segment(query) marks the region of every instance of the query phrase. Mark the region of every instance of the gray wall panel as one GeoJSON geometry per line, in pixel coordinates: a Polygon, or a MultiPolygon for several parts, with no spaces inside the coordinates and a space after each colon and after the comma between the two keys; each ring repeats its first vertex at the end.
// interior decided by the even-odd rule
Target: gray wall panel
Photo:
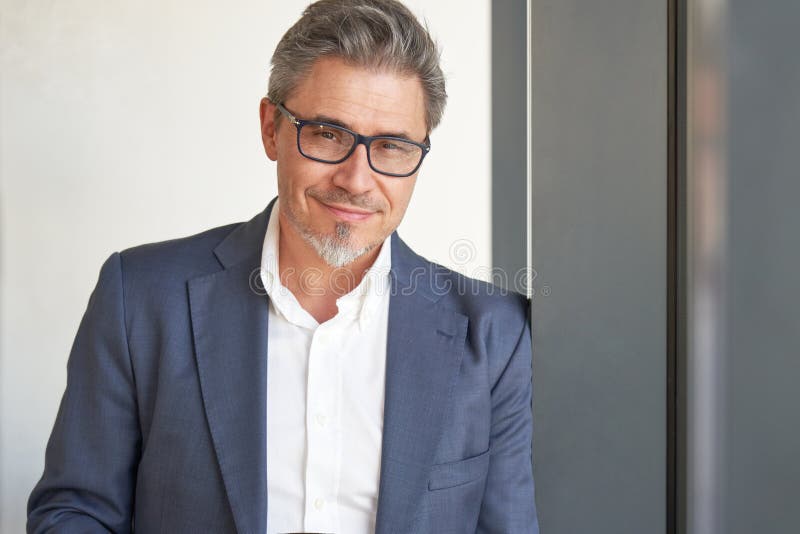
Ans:
{"type": "Polygon", "coordinates": [[[729,238],[729,311],[728,414],[726,428],[726,532],[733,534],[753,533],[788,534],[800,531],[800,510],[796,504],[800,485],[800,416],[797,411],[800,404],[800,311],[800,279],[797,274],[800,263],[800,183],[798,165],[800,110],[800,38],[796,29],[800,18],[800,3],[793,0],[729,1],[729,96],[728,100],[729,238]]]}
{"type": "Polygon", "coordinates": [[[532,0],[533,113],[532,242],[533,266],[538,273],[533,301],[535,422],[534,458],[541,526],[544,533],[657,534],[666,530],[666,388],[667,2],[659,0],[532,0]]]}
{"type": "Polygon", "coordinates": [[[526,163],[528,146],[526,137],[527,119],[525,111],[527,104],[526,86],[527,36],[526,14],[527,8],[525,0],[505,0],[492,2],[492,247],[493,268],[506,273],[509,287],[521,293],[526,293],[525,281],[518,278],[515,283],[515,274],[527,266],[526,248],[527,230],[527,200],[526,163]]]}

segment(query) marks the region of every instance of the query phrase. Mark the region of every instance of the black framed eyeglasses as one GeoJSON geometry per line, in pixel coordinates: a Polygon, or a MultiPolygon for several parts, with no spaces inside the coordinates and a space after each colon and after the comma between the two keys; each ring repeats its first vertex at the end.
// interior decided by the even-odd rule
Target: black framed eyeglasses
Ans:
{"type": "Polygon", "coordinates": [[[297,144],[300,154],[309,159],[320,162],[332,164],[341,163],[351,155],[359,144],[363,144],[366,149],[369,166],[376,172],[393,177],[408,177],[416,172],[430,149],[430,140],[426,137],[425,143],[418,143],[404,138],[391,136],[365,136],[340,126],[324,122],[299,119],[281,104],[276,104],[279,111],[297,128],[297,144]]]}

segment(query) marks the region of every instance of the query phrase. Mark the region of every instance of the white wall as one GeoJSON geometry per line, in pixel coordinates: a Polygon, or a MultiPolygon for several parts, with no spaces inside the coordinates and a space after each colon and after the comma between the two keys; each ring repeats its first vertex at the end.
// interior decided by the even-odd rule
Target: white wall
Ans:
{"type": "MultiPolygon", "coordinates": [[[[25,500],[42,471],[44,449],[65,383],[65,365],[72,340],[103,260],[113,251],[146,242],[188,235],[216,225],[245,220],[261,210],[276,192],[273,166],[262,153],[257,116],[258,103],[265,90],[270,54],[282,33],[299,15],[306,2],[238,0],[234,4],[202,0],[0,0],[0,298],[0,532],[24,531],[25,500]]],[[[422,254],[468,273],[490,266],[490,49],[489,0],[409,0],[408,5],[424,16],[443,47],[443,64],[449,79],[450,100],[443,124],[432,136],[433,150],[424,165],[412,204],[401,227],[401,235],[422,254]],[[452,256],[451,246],[470,240],[469,261],[452,256]],[[485,149],[464,151],[463,138],[485,149]]]]}

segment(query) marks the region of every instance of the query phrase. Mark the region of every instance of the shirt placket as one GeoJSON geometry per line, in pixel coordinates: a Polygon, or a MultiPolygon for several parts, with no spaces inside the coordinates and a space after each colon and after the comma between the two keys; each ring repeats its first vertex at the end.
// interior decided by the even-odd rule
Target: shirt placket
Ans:
{"type": "Polygon", "coordinates": [[[317,327],[312,339],[308,363],[306,426],[307,439],[305,521],[304,530],[311,532],[338,532],[339,522],[337,500],[337,489],[340,458],[339,439],[340,426],[338,390],[338,378],[339,374],[337,352],[337,344],[341,335],[334,321],[329,321],[317,327]]]}

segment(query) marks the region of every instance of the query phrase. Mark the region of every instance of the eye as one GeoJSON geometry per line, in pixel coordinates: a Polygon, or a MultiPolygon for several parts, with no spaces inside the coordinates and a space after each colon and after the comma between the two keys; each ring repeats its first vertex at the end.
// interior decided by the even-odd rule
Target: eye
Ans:
{"type": "Polygon", "coordinates": [[[343,136],[343,132],[329,126],[319,125],[313,128],[313,132],[314,138],[319,140],[338,143],[342,142],[343,136]]]}
{"type": "Polygon", "coordinates": [[[382,151],[386,152],[407,153],[416,148],[407,143],[402,142],[389,139],[384,139],[379,142],[378,148],[382,151]]]}

